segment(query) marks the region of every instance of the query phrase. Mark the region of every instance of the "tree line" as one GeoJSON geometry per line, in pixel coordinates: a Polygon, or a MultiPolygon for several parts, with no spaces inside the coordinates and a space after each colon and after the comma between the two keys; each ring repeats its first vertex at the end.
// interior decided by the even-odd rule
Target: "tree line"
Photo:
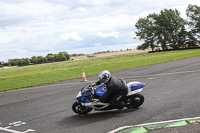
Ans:
{"type": "Polygon", "coordinates": [[[186,10],[187,20],[184,20],[184,19],[180,17],[180,13],[176,8],[175,10],[171,9],[167,9],[161,10],[159,14],[153,13],[144,18],[140,18],[135,25],[135,26],[137,30],[135,39],[143,40],[145,42],[144,43],[138,46],[137,49],[141,49],[143,50],[149,48],[151,48],[153,52],[156,47],[160,47],[164,50],[168,50],[170,48],[174,49],[187,48],[195,47],[199,43],[200,37],[200,7],[196,5],[189,5],[186,10]]]}
{"type": "Polygon", "coordinates": [[[47,54],[45,57],[41,56],[33,56],[29,59],[30,58],[14,59],[10,59],[9,58],[8,63],[4,64],[6,63],[0,62],[0,67],[1,65],[4,66],[2,65],[6,66],[10,65],[11,66],[23,66],[32,64],[36,64],[47,63],[54,62],[65,61],[70,60],[70,55],[66,52],[60,52],[57,54],[47,54]]]}

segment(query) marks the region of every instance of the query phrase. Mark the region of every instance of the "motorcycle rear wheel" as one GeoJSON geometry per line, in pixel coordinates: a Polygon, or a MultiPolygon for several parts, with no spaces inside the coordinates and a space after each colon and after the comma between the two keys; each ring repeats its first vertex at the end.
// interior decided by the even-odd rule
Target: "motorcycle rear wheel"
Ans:
{"type": "Polygon", "coordinates": [[[80,114],[86,114],[90,112],[91,110],[92,112],[92,108],[89,108],[82,106],[83,105],[79,102],[74,102],[73,106],[72,104],[72,109],[75,113],[80,114]]]}
{"type": "Polygon", "coordinates": [[[144,100],[144,96],[141,94],[135,94],[133,95],[129,97],[128,97],[126,101],[127,105],[126,107],[129,108],[137,108],[143,104],[144,100]]]}

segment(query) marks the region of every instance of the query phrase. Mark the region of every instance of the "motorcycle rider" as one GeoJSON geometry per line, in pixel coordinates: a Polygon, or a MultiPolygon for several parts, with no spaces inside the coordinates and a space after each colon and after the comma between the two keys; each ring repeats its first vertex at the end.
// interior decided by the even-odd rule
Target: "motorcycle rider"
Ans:
{"type": "Polygon", "coordinates": [[[99,80],[95,83],[94,83],[89,86],[94,86],[99,85],[103,83],[106,85],[107,90],[99,99],[100,102],[106,103],[110,103],[111,107],[118,109],[121,109],[125,107],[125,103],[121,100],[127,95],[128,91],[128,89],[124,80],[116,78],[116,77],[111,75],[111,73],[107,70],[103,70],[105,71],[100,72],[98,76],[99,80]]]}

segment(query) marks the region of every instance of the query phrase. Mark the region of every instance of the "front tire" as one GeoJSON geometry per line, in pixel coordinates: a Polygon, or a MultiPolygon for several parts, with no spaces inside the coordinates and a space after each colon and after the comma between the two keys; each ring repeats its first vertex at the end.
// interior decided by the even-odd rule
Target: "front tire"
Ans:
{"type": "Polygon", "coordinates": [[[75,113],[80,114],[86,114],[90,112],[91,110],[92,112],[92,108],[89,108],[82,106],[83,105],[79,102],[74,102],[73,106],[72,104],[72,109],[75,113]]]}
{"type": "Polygon", "coordinates": [[[127,106],[125,107],[130,108],[137,108],[143,104],[144,100],[144,96],[141,94],[135,94],[127,98],[127,102],[126,100],[127,106]]]}

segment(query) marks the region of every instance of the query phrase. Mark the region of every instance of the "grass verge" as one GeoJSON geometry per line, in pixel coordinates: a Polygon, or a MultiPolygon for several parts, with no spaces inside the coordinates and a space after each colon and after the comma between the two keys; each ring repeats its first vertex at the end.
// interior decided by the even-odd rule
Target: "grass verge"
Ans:
{"type": "Polygon", "coordinates": [[[200,49],[196,49],[192,50],[186,50],[166,52],[154,53],[135,55],[118,56],[114,57],[100,58],[87,60],[77,61],[71,61],[52,63],[33,65],[9,69],[0,69],[0,91],[4,91],[22,88],[40,85],[43,84],[57,82],[76,78],[80,78],[82,75],[82,69],[86,70],[86,75],[88,76],[97,74],[101,71],[105,69],[109,70],[110,72],[115,71],[143,66],[161,63],[176,60],[193,57],[200,56],[200,49]]]}

